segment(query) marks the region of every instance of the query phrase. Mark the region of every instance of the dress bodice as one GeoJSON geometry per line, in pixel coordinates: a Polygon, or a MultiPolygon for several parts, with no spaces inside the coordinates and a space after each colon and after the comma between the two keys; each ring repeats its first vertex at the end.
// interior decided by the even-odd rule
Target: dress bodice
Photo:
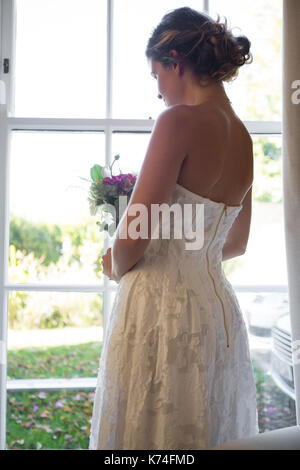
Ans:
{"type": "Polygon", "coordinates": [[[222,258],[222,249],[227,237],[229,231],[238,214],[242,208],[242,204],[235,206],[231,206],[221,202],[217,202],[194,193],[177,183],[175,188],[171,195],[168,206],[174,207],[174,211],[169,209],[170,217],[161,217],[155,231],[157,238],[152,238],[141,260],[141,264],[154,265],[152,264],[163,263],[167,270],[170,264],[180,265],[183,271],[185,266],[189,270],[195,263],[198,269],[202,266],[207,268],[208,261],[211,267],[221,266],[222,258]],[[167,237],[163,237],[164,229],[168,234],[168,226],[171,234],[167,237]],[[176,239],[176,230],[179,235],[176,239]],[[193,233],[193,238],[191,235],[191,229],[193,233]]]}

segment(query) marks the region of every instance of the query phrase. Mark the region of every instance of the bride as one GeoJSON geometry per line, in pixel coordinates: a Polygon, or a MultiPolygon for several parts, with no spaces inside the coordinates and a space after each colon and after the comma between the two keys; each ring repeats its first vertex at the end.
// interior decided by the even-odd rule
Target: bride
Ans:
{"type": "Polygon", "coordinates": [[[164,16],[149,38],[146,53],[152,77],[157,80],[158,98],[164,100],[166,108],[156,119],[144,160],[127,208],[120,222],[113,245],[102,258],[104,274],[119,282],[101,353],[90,433],[89,449],[208,449],[225,442],[258,433],[256,387],[250,357],[246,325],[236,295],[222,268],[222,261],[244,255],[250,231],[253,174],[253,159],[252,140],[245,126],[235,113],[226,94],[223,83],[237,77],[240,66],[251,61],[250,42],[245,36],[234,37],[227,25],[191,8],[185,7],[172,10],[164,16]],[[129,209],[141,204],[151,214],[151,205],[164,204],[204,204],[204,243],[200,250],[186,251],[184,239],[152,239],[149,229],[145,238],[119,237],[120,232],[136,218],[129,209]]]}

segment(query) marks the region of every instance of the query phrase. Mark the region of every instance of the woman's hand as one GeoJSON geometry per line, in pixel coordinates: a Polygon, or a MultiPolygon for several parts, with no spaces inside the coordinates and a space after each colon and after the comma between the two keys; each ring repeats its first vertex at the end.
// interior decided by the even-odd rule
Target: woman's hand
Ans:
{"type": "Polygon", "coordinates": [[[103,273],[111,279],[112,279],[112,269],[111,252],[111,248],[108,248],[108,249],[105,255],[102,256],[102,262],[101,260],[103,271],[103,273]]]}
{"type": "Polygon", "coordinates": [[[111,249],[112,248],[108,248],[108,249],[105,255],[102,256],[102,261],[101,261],[104,274],[109,277],[110,280],[114,280],[115,282],[119,283],[120,279],[113,276],[112,271],[111,249]]]}

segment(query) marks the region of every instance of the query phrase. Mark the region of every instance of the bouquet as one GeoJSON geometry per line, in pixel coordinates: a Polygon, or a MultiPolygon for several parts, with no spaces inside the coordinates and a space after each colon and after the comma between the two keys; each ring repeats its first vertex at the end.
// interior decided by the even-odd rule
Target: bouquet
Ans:
{"type": "Polygon", "coordinates": [[[120,205],[120,196],[125,197],[125,207],[127,206],[133,190],[136,181],[137,175],[132,173],[124,174],[120,171],[119,175],[113,176],[112,171],[112,167],[115,161],[120,159],[120,155],[119,154],[114,157],[112,164],[108,167],[95,164],[90,170],[90,174],[92,179],[88,198],[91,215],[96,215],[100,208],[100,221],[96,222],[100,231],[106,230],[111,237],[114,234],[115,230],[119,223],[120,217],[123,215],[119,213],[120,205]],[[111,218],[115,219],[111,223],[111,218]]]}

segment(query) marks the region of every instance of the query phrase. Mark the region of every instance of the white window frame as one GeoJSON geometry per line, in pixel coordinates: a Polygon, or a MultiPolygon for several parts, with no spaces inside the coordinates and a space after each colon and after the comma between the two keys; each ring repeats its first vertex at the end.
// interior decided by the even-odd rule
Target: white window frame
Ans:
{"type": "MultiPolygon", "coordinates": [[[[102,285],[91,285],[53,284],[45,286],[41,284],[12,284],[8,282],[9,236],[9,161],[11,132],[17,130],[26,130],[99,131],[103,131],[105,136],[105,164],[111,164],[112,136],[113,131],[142,131],[151,133],[154,123],[153,119],[112,119],[112,90],[113,62],[112,58],[113,44],[113,0],[107,0],[107,66],[106,89],[106,119],[19,118],[13,117],[11,111],[14,107],[13,98],[14,68],[16,0],[0,0],[0,37],[1,43],[0,86],[0,217],[0,378],[0,450],[5,449],[6,441],[6,409],[7,393],[6,389],[7,363],[8,296],[10,291],[36,291],[103,293],[103,337],[105,333],[105,326],[109,314],[111,302],[111,293],[117,289],[117,285],[105,276],[102,285]],[[3,73],[3,58],[9,58],[10,70],[8,74],[3,73]]],[[[281,122],[275,121],[245,121],[244,123],[250,134],[267,135],[281,134],[281,122]]],[[[234,285],[235,290],[242,292],[267,292],[287,292],[287,285],[270,286],[254,285],[234,285]]],[[[204,11],[209,12],[209,0],[203,0],[204,11]]],[[[107,250],[107,242],[105,238],[104,249],[107,250]]]]}

